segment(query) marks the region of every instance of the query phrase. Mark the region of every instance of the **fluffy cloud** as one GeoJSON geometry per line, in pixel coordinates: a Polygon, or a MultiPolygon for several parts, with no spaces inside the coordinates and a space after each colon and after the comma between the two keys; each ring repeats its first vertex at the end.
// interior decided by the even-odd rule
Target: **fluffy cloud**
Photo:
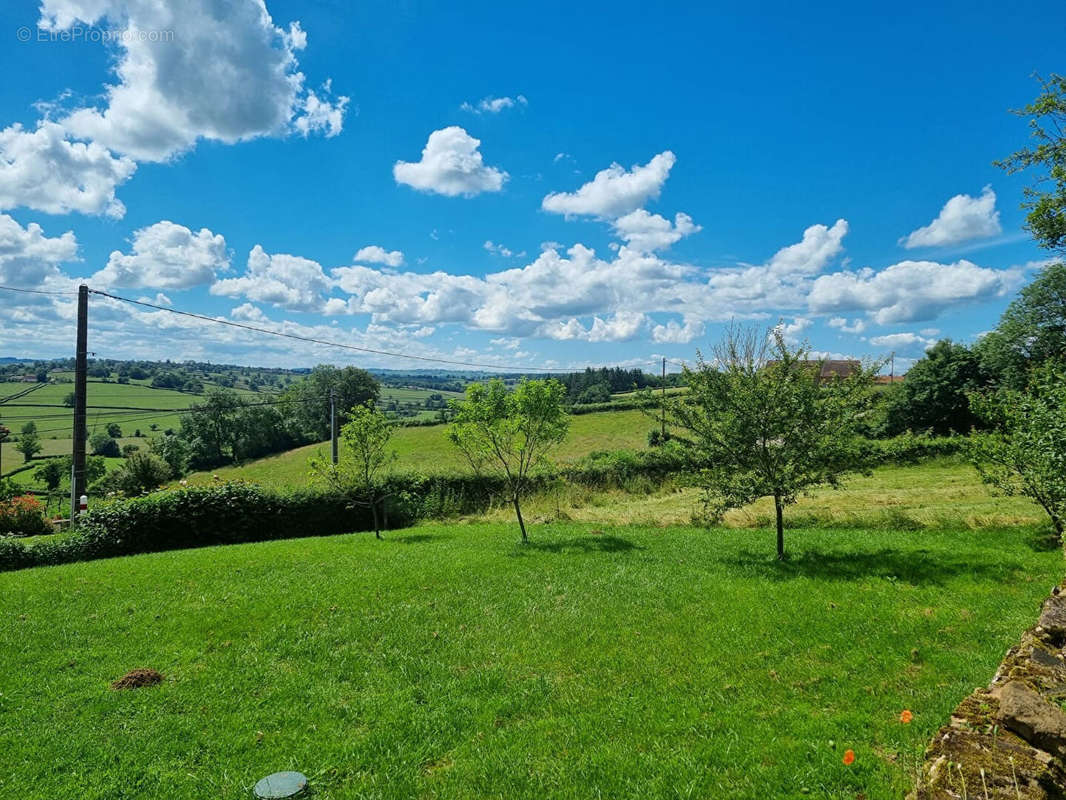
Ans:
{"type": "Polygon", "coordinates": [[[919,228],[899,241],[907,249],[920,247],[952,245],[975,239],[998,235],[1002,231],[998,212],[995,207],[996,195],[990,186],[985,186],[979,198],[961,193],[948,200],[937,217],[929,225],[919,228]]]}
{"type": "Polygon", "coordinates": [[[132,253],[126,254],[116,250],[111,253],[106,266],[92,277],[92,283],[111,287],[184,289],[213,282],[218,273],[229,270],[229,256],[223,236],[204,228],[196,233],[183,226],[165,220],[135,231],[133,236],[132,253]]]}
{"type": "Polygon", "coordinates": [[[417,162],[397,161],[392,170],[397,183],[408,185],[418,190],[448,196],[472,196],[485,192],[500,191],[508,177],[506,172],[484,164],[482,155],[479,151],[480,140],[471,136],[461,127],[451,126],[431,133],[422,152],[421,160],[417,162]]]}
{"type": "Polygon", "coordinates": [[[637,209],[613,221],[612,226],[615,232],[629,247],[641,252],[650,252],[668,247],[684,237],[700,231],[702,227],[695,224],[690,216],[682,212],[676,213],[674,223],[658,214],[652,214],[644,209],[637,209]]]}
{"type": "Polygon", "coordinates": [[[40,225],[33,222],[24,227],[8,215],[0,213],[0,283],[21,288],[34,288],[60,278],[59,264],[77,259],[77,242],[73,232],[69,231],[57,237],[46,237],[40,225]]]}
{"type": "Polygon", "coordinates": [[[481,114],[496,114],[506,109],[518,106],[525,106],[529,103],[523,95],[518,95],[513,98],[508,96],[496,98],[490,96],[482,99],[474,104],[465,101],[461,106],[462,110],[481,114]]]}
{"type": "Polygon", "coordinates": [[[376,245],[369,245],[360,249],[353,257],[353,261],[357,262],[382,264],[391,267],[398,267],[403,265],[404,261],[404,255],[402,251],[386,251],[383,247],[376,245]]]}
{"type": "Polygon", "coordinates": [[[861,319],[854,319],[850,324],[845,317],[835,317],[828,320],[828,326],[839,330],[844,333],[855,334],[859,334],[866,330],[866,322],[861,319]]]}
{"type": "Polygon", "coordinates": [[[634,338],[646,324],[646,316],[639,312],[618,312],[606,321],[598,316],[593,318],[591,326],[586,329],[577,319],[572,318],[567,321],[545,326],[542,331],[543,335],[559,340],[579,340],[591,342],[605,342],[626,341],[634,338]]]}
{"type": "Polygon", "coordinates": [[[802,317],[798,317],[789,323],[781,323],[776,326],[786,341],[793,345],[798,344],[802,335],[813,325],[812,320],[802,317]]]}
{"type": "Polygon", "coordinates": [[[697,320],[686,320],[682,326],[675,320],[668,320],[666,325],[658,324],[652,328],[652,338],[654,342],[661,343],[686,344],[703,335],[704,331],[704,324],[697,320]]]}
{"type": "Polygon", "coordinates": [[[322,133],[330,137],[340,132],[348,97],[332,98],[328,80],[318,92],[307,90],[295,54],[306,45],[306,36],[295,22],[287,31],[275,26],[261,0],[189,0],[178,5],[145,0],[42,0],[39,27],[48,32],[64,32],[76,25],[98,25],[114,33],[116,82],[105,87],[100,103],[68,109],[61,103],[49,104],[46,114],[33,131],[16,124],[0,131],[0,209],[23,206],[54,214],[76,212],[121,218],[126,211],[114,191],[135,172],[137,162],[169,160],[193,147],[201,139],[230,143],[271,135],[322,133]]]}
{"type": "Polygon", "coordinates": [[[621,217],[642,207],[648,200],[657,198],[676,160],[675,154],[668,150],[655,156],[645,166],[635,165],[628,171],[616,163],[597,173],[593,180],[585,184],[573,193],[551,193],[543,198],[542,208],[547,211],[568,215],[589,215],[611,220],[621,217]]]}
{"type": "Polygon", "coordinates": [[[0,210],[23,206],[52,214],[65,214],[73,211],[119,218],[125,214],[125,207],[115,196],[116,187],[128,179],[136,169],[136,164],[129,158],[115,156],[99,144],[67,141],[62,127],[56,123],[46,121],[40,123],[34,131],[28,131],[16,124],[0,131],[0,210]]]}
{"type": "Polygon", "coordinates": [[[902,332],[871,337],[870,342],[873,346],[913,353],[920,353],[936,343],[936,339],[924,336],[911,332],[902,332]]]}
{"type": "Polygon", "coordinates": [[[259,308],[251,303],[246,302],[232,309],[229,316],[234,320],[250,322],[266,322],[267,318],[264,312],[259,308]]]}
{"type": "Polygon", "coordinates": [[[73,138],[87,140],[140,161],[164,161],[192,147],[200,138],[229,143],[296,130],[305,133],[321,130],[331,135],[339,131],[347,98],[329,101],[327,84],[322,97],[306,90],[295,53],[306,45],[306,35],[295,22],[287,31],[275,25],[261,0],[238,0],[222,3],[205,0],[189,0],[178,5],[145,0],[43,0],[39,25],[49,31],[65,30],[78,23],[90,25],[106,22],[109,28],[129,33],[118,38],[117,83],[106,87],[103,106],[78,108],[60,122],[73,138]],[[139,32],[156,32],[156,36],[140,36],[139,32]]]}
{"type": "Polygon", "coordinates": [[[819,277],[814,281],[809,297],[809,307],[816,312],[840,312],[866,310],[878,324],[912,321],[931,320],[947,308],[958,303],[984,300],[1003,295],[1018,285],[1021,276],[1015,271],[984,268],[965,260],[951,264],[923,261],[906,261],[895,264],[878,272],[868,268],[857,271],[845,271],[819,277]]]}
{"type": "Polygon", "coordinates": [[[217,281],[210,289],[211,294],[233,297],[242,296],[256,302],[262,302],[297,311],[323,311],[323,294],[329,290],[331,283],[317,262],[297,256],[285,254],[267,254],[258,243],[249,254],[245,276],[217,281]]]}

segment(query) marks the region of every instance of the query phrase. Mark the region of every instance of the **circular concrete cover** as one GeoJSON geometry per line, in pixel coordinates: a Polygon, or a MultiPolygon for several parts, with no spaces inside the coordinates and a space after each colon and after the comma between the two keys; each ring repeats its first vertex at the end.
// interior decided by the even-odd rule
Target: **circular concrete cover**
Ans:
{"type": "Polygon", "coordinates": [[[261,800],[277,800],[299,796],[304,793],[308,785],[307,778],[300,772],[286,771],[272,774],[260,780],[254,787],[255,796],[261,800]]]}

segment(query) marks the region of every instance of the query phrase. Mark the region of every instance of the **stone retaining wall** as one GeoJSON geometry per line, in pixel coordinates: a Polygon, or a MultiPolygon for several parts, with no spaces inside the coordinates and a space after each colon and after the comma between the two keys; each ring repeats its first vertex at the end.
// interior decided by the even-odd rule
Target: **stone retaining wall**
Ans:
{"type": "Polygon", "coordinates": [[[1043,605],[1037,625],[1024,633],[1019,644],[1008,652],[988,688],[976,690],[954,710],[950,723],[936,733],[927,751],[919,785],[910,800],[1012,800],[1047,799],[1066,800],[1066,649],[1066,587],[1056,587],[1043,605]]]}

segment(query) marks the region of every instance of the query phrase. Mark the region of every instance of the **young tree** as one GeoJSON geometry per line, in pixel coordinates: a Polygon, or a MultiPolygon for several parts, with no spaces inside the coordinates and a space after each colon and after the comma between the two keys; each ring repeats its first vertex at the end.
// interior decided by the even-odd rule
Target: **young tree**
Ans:
{"type": "Polygon", "coordinates": [[[888,432],[894,435],[908,430],[916,432],[927,430],[941,436],[953,433],[968,433],[979,421],[970,409],[968,394],[985,386],[987,378],[977,355],[964,345],[953,343],[949,338],[938,342],[908,370],[905,381],[894,389],[887,402],[886,427],[888,432]]]}
{"type": "Polygon", "coordinates": [[[970,443],[970,456],[984,482],[1005,495],[1019,495],[1031,498],[1046,511],[1059,538],[1066,545],[1063,534],[1066,527],[1066,369],[1049,363],[1035,371],[1027,392],[1004,386],[993,392],[972,396],[971,403],[976,412],[995,428],[991,432],[973,437],[970,443]]]}
{"type": "Polygon", "coordinates": [[[31,421],[22,426],[21,432],[15,449],[22,454],[25,462],[29,462],[33,456],[40,452],[42,448],[37,432],[36,424],[31,421]]]}
{"type": "Polygon", "coordinates": [[[555,379],[523,381],[510,393],[500,379],[493,379],[486,386],[476,382],[467,387],[465,400],[453,402],[454,416],[448,437],[462,452],[478,475],[490,470],[505,479],[521,532],[522,541],[527,543],[528,537],[520,506],[520,499],[528,484],[530,472],[536,465],[544,463],[551,448],[563,441],[569,429],[569,419],[564,409],[567,388],[555,379]]]}
{"type": "Polygon", "coordinates": [[[91,435],[89,442],[90,448],[93,455],[117,458],[121,456],[121,449],[116,439],[103,432],[98,432],[91,435]]]}
{"type": "Polygon", "coordinates": [[[387,498],[384,478],[396,458],[396,453],[388,447],[395,424],[374,407],[372,402],[352,408],[348,415],[349,421],[341,428],[342,456],[336,466],[328,458],[314,457],[310,463],[312,477],[329,488],[350,498],[354,503],[369,507],[371,511],[376,539],[381,539],[379,509],[387,498]]]}
{"type": "Polygon", "coordinates": [[[1023,207],[1029,210],[1026,227],[1044,247],[1066,252],[1066,75],[1051,74],[1047,79],[1038,78],[1043,91],[1036,100],[1015,113],[1028,119],[1034,146],[1023,148],[997,164],[1011,174],[1031,169],[1041,172],[1036,182],[1041,188],[1026,188],[1023,207]]]}
{"type": "Polygon", "coordinates": [[[669,401],[666,412],[669,426],[682,431],[681,436],[705,493],[705,507],[711,520],[718,521],[726,510],[751,503],[760,497],[773,496],[775,506],[778,560],[785,558],[782,509],[808,490],[821,485],[838,487],[844,474],[865,470],[857,429],[870,404],[874,368],[859,368],[848,377],[820,378],[822,361],[810,360],[806,347],[790,348],[779,328],[770,330],[733,328],[714,350],[714,363],[706,363],[699,354],[696,369],[685,368],[684,375],[690,391],[669,401]]]}

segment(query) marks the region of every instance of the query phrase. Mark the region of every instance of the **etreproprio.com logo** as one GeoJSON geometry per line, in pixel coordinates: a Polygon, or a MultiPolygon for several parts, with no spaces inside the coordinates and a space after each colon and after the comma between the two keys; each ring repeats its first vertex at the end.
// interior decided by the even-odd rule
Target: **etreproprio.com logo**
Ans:
{"type": "Polygon", "coordinates": [[[38,27],[21,26],[16,31],[16,38],[19,42],[74,43],[120,43],[143,42],[170,42],[174,40],[174,30],[146,30],[129,28],[115,29],[105,29],[96,27],[74,26],[62,29],[49,29],[38,27]]]}

